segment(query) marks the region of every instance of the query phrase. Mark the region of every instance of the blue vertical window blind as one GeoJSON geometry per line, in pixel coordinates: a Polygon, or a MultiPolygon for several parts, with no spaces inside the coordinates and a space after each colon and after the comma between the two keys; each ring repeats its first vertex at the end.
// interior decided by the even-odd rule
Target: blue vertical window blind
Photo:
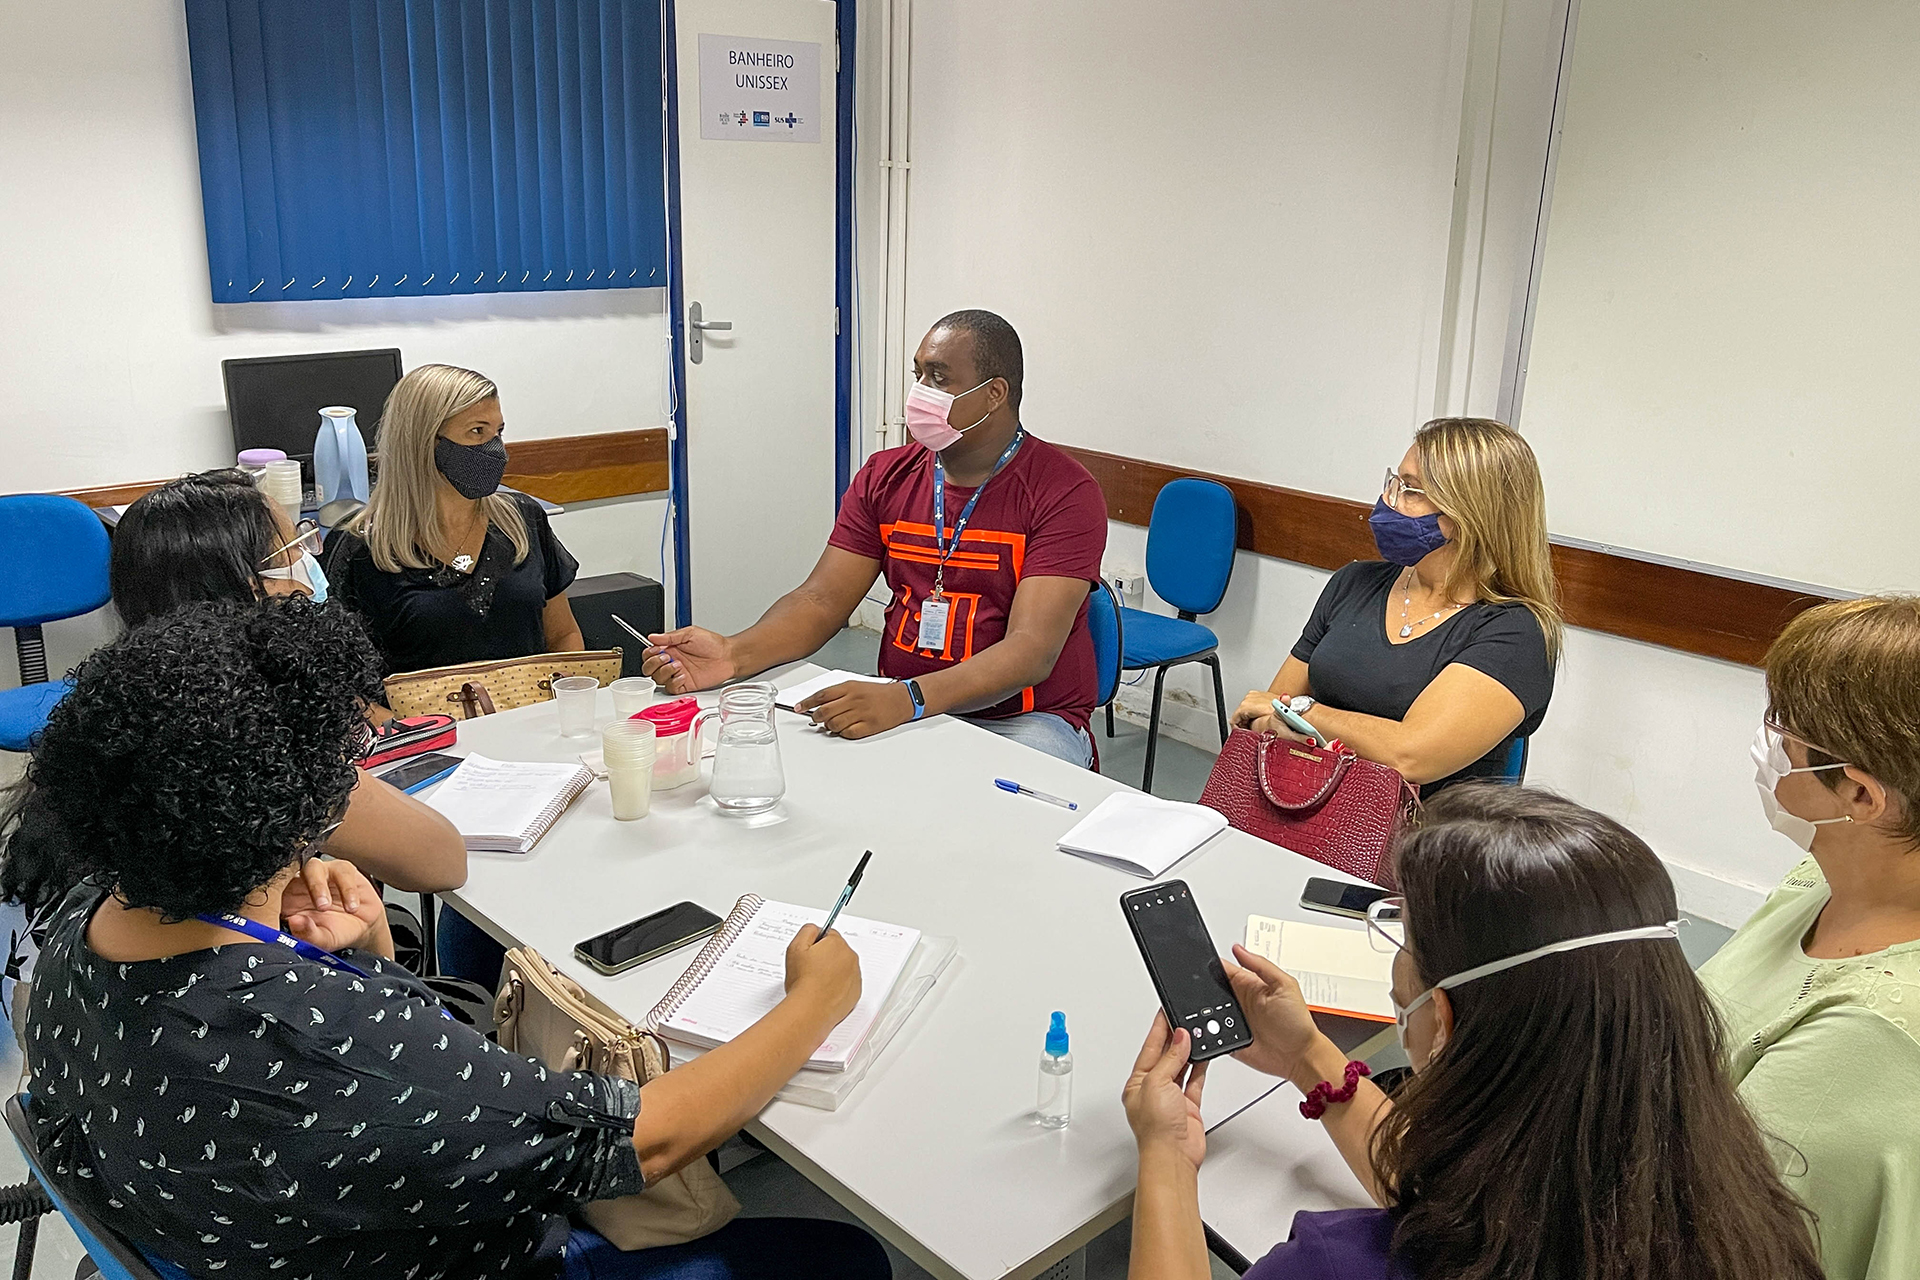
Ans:
{"type": "Polygon", "coordinates": [[[664,286],[666,282],[661,0],[185,0],[213,301],[229,302],[664,286]]]}

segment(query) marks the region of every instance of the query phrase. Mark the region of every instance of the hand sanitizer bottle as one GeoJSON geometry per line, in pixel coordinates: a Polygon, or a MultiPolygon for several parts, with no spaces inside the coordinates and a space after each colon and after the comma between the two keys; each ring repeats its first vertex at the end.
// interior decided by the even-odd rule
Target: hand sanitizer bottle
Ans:
{"type": "Polygon", "coordinates": [[[1056,1011],[1052,1015],[1039,1068],[1036,1118],[1042,1126],[1054,1129],[1065,1127],[1071,1120],[1072,1062],[1064,1012],[1056,1011]]]}

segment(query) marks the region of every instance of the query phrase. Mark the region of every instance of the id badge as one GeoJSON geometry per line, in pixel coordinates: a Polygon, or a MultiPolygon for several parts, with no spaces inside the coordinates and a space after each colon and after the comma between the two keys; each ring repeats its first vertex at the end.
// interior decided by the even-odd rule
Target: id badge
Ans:
{"type": "Polygon", "coordinates": [[[920,611],[917,647],[925,650],[944,651],[946,647],[951,602],[943,596],[934,595],[923,601],[920,611]]]}

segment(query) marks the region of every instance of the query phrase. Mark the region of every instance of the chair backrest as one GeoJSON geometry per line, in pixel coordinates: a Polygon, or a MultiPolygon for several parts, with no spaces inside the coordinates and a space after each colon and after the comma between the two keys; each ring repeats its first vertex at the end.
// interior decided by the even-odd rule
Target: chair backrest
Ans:
{"type": "Polygon", "coordinates": [[[1232,492],[1217,482],[1189,477],[1170,482],[1158,493],[1150,520],[1146,554],[1146,573],[1155,593],[1185,615],[1207,614],[1217,608],[1227,588],[1232,571],[1236,539],[1237,515],[1232,492]]]}
{"type": "Polygon", "coordinates": [[[1115,697],[1122,674],[1121,664],[1124,651],[1120,607],[1110,584],[1102,580],[1092,583],[1089,596],[1087,620],[1093,643],[1097,674],[1097,690],[1096,707],[1106,706],[1115,697]]]}
{"type": "Polygon", "coordinates": [[[134,1247],[110,1228],[101,1218],[82,1206],[49,1176],[40,1159],[36,1137],[22,1107],[22,1096],[14,1096],[5,1101],[6,1122],[33,1176],[70,1225],[103,1280],[187,1280],[185,1272],[168,1264],[151,1265],[134,1247]]]}
{"type": "Polygon", "coordinates": [[[1530,738],[1526,737],[1516,737],[1509,749],[1500,780],[1516,787],[1524,783],[1528,763],[1530,738]]]}
{"type": "Polygon", "coordinates": [[[91,612],[109,602],[109,536],[94,510],[69,497],[44,494],[0,495],[0,627],[29,626],[91,612]]]}

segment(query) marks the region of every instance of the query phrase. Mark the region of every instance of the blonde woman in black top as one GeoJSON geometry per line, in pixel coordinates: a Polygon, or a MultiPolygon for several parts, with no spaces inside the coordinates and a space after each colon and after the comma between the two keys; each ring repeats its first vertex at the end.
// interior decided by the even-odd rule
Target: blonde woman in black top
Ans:
{"type": "Polygon", "coordinates": [[[495,383],[472,371],[435,363],[414,369],[395,386],[383,410],[378,435],[380,473],[368,506],[329,536],[323,562],[341,597],[364,616],[391,672],[584,648],[583,639],[565,594],[577,574],[578,563],[555,536],[538,501],[498,490],[507,465],[506,424],[495,383]]]}
{"type": "Polygon", "coordinates": [[[1353,562],[1332,575],[1298,640],[1267,690],[1251,691],[1232,717],[1237,725],[1299,738],[1272,711],[1273,700],[1288,701],[1312,726],[1369,759],[1388,764],[1429,792],[1470,778],[1502,776],[1515,741],[1537,730],[1550,700],[1563,629],[1549,554],[1542,483],[1534,453],[1516,431],[1490,419],[1446,418],[1423,425],[1398,467],[1388,473],[1369,521],[1383,560],[1353,562]]]}

